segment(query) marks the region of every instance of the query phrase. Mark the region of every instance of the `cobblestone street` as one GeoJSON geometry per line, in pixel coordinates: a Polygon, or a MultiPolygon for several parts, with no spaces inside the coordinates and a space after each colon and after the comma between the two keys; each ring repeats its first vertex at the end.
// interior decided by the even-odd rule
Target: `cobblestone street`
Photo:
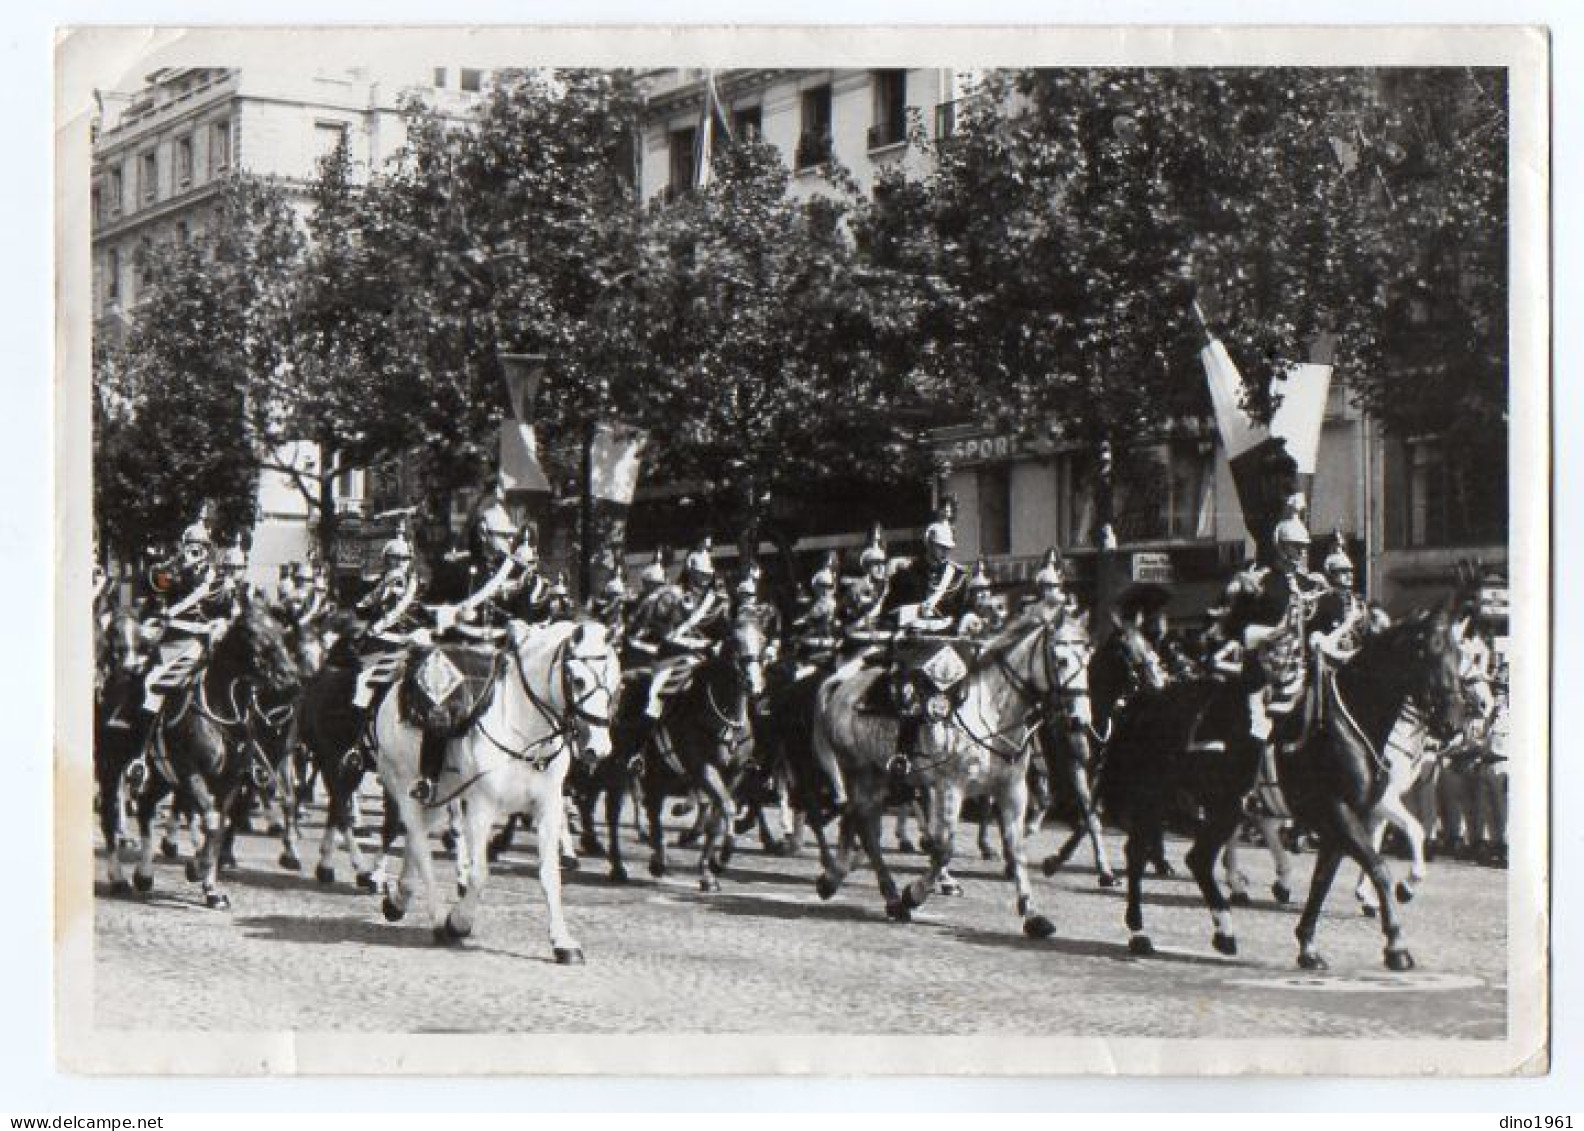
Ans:
{"type": "MultiPolygon", "coordinates": [[[[691,850],[672,851],[673,874],[658,882],[646,875],[644,850],[629,844],[630,884],[613,886],[596,859],[565,875],[566,913],[589,959],[581,969],[553,965],[530,837],[496,863],[474,936],[458,949],[436,947],[421,900],[398,926],[383,922],[378,898],[355,889],[343,856],[333,887],[313,880],[318,816],[305,829],[304,875],[277,868],[278,841],[260,834],[239,838],[240,869],[227,882],[234,910],[209,912],[176,862],[160,861],[152,895],[114,900],[98,882],[95,989],[100,1026],[126,1029],[480,1031],[1006,1034],[1247,1038],[1282,1035],[1495,1038],[1505,1027],[1504,871],[1437,860],[1405,920],[1419,970],[1395,976],[1383,970],[1378,926],[1354,905],[1351,869],[1341,875],[1319,938],[1331,972],[1307,976],[1294,966],[1296,906],[1279,907],[1268,897],[1272,865],[1263,850],[1243,853],[1256,905],[1234,913],[1241,954],[1225,959],[1210,949],[1210,919],[1187,875],[1147,881],[1146,923],[1162,954],[1146,960],[1128,955],[1121,889],[1101,890],[1091,870],[1070,868],[1047,880],[1036,869],[1064,830],[1047,829],[1033,843],[1036,900],[1058,929],[1042,943],[1023,938],[999,863],[980,860],[969,825],[959,840],[969,854],[954,870],[967,889],[963,898],[933,898],[910,926],[887,922],[870,872],[858,871],[830,903],[814,894],[815,854],[777,858],[746,837],[715,895],[698,893],[691,850]]],[[[923,858],[894,856],[901,879],[917,874],[923,858]]],[[[448,896],[454,872],[447,854],[438,868],[448,896]]],[[[1297,858],[1299,879],[1306,882],[1312,854],[1297,858]]],[[[1186,845],[1171,840],[1169,856],[1179,863],[1186,845]]]]}

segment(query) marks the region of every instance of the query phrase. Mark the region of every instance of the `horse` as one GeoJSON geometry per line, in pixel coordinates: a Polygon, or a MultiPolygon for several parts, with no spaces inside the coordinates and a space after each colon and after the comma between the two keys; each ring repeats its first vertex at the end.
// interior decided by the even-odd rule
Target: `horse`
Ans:
{"type": "MultiPolygon", "coordinates": [[[[218,885],[219,858],[225,838],[226,822],[255,757],[278,762],[284,737],[289,731],[280,712],[290,710],[300,689],[296,666],[285,644],[283,629],[262,604],[245,601],[199,668],[192,683],[167,702],[153,724],[149,750],[154,768],[136,797],[141,853],[132,880],[139,893],[153,890],[152,861],[156,846],[152,828],[158,804],[172,791],[200,818],[204,831],[202,845],[187,867],[188,880],[201,883],[208,908],[229,909],[230,898],[218,885]]],[[[117,852],[110,852],[109,866],[112,891],[127,890],[117,852]]]]}
{"type": "Polygon", "coordinates": [[[1379,900],[1385,964],[1392,972],[1413,969],[1414,959],[1402,942],[1402,930],[1388,869],[1372,845],[1368,821],[1390,781],[1382,750],[1403,718],[1443,740],[1464,725],[1465,709],[1459,670],[1459,649],[1450,632],[1446,611],[1419,614],[1365,640],[1354,657],[1332,670],[1322,670],[1319,679],[1320,719],[1297,749],[1285,751],[1277,758],[1286,796],[1295,816],[1318,835],[1319,845],[1308,898],[1296,930],[1300,968],[1322,971],[1328,965],[1313,944],[1318,919],[1343,856],[1353,859],[1368,872],[1379,900]]]}
{"type": "Polygon", "coordinates": [[[705,815],[698,865],[700,891],[719,891],[718,878],[734,851],[735,785],[748,764],[753,740],[751,707],[765,692],[765,637],[759,622],[753,617],[737,617],[726,636],[695,670],[689,682],[671,698],[644,748],[638,748],[637,730],[642,702],[639,683],[625,686],[614,737],[617,754],[606,764],[602,782],[606,793],[609,877],[617,883],[627,879],[617,831],[629,781],[636,779],[643,795],[651,848],[648,872],[658,879],[668,871],[661,813],[667,798],[699,791],[705,815]]]}
{"type": "MultiPolygon", "coordinates": [[[[1398,830],[1409,844],[1410,864],[1407,877],[1397,882],[1395,891],[1399,903],[1411,902],[1426,874],[1425,829],[1404,799],[1430,768],[1433,758],[1481,757],[1486,750],[1496,699],[1489,682],[1489,649],[1464,619],[1453,626],[1452,637],[1457,643],[1459,662],[1458,676],[1470,722],[1448,747],[1433,754],[1425,740],[1425,730],[1410,711],[1392,727],[1382,752],[1387,770],[1381,795],[1365,822],[1375,852],[1380,853],[1388,824],[1398,830]]],[[[1365,915],[1374,916],[1378,910],[1367,894],[1368,873],[1361,869],[1355,887],[1355,895],[1365,915]]]]}
{"type": "Polygon", "coordinates": [[[138,757],[143,734],[138,716],[142,677],[148,666],[149,645],[137,616],[128,611],[113,611],[96,638],[96,683],[93,756],[100,826],[109,852],[114,856],[121,838],[123,813],[122,788],[127,767],[138,757]]]}
{"type": "Polygon", "coordinates": [[[460,735],[450,739],[435,799],[422,804],[409,793],[419,773],[422,730],[403,716],[403,687],[385,697],[375,716],[374,739],[379,777],[400,815],[408,842],[400,879],[386,887],[381,910],[388,922],[403,920],[420,880],[426,889],[434,938],[444,945],[469,936],[489,876],[488,839],[498,814],[528,811],[533,817],[539,841],[539,878],[547,904],[552,951],[559,964],[582,964],[583,951],[566,924],[562,905],[558,848],[564,811],[563,788],[571,758],[597,759],[609,756],[611,713],[620,679],[620,667],[604,626],[597,622],[560,622],[531,629],[513,620],[505,630],[505,646],[497,656],[489,702],[460,735]],[[432,825],[453,803],[461,814],[466,860],[459,851],[459,881],[467,891],[448,913],[439,898],[428,836],[432,825]]]}

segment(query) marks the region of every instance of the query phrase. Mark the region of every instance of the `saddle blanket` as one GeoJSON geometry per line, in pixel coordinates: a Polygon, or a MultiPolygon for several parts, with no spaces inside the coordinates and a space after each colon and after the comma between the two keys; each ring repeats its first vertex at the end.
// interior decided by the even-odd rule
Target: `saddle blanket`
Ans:
{"type": "Polygon", "coordinates": [[[403,719],[438,737],[457,738],[465,734],[491,702],[501,668],[499,648],[454,644],[446,644],[415,652],[407,664],[399,689],[399,705],[403,719]]]}
{"type": "Polygon", "coordinates": [[[195,641],[185,641],[177,645],[161,647],[161,662],[148,675],[146,684],[145,707],[151,711],[157,711],[166,696],[178,692],[191,685],[200,669],[203,652],[202,645],[195,641]]]}

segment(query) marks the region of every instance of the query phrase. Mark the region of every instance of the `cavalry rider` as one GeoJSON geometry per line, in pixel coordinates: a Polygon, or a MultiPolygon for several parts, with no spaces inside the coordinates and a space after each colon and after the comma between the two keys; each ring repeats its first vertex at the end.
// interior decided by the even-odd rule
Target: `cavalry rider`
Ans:
{"type": "MultiPolygon", "coordinates": [[[[380,581],[356,606],[356,611],[369,620],[366,638],[372,652],[406,648],[419,625],[414,621],[419,612],[417,571],[413,568],[413,552],[404,528],[400,528],[382,549],[382,575],[380,581]]],[[[368,706],[365,701],[357,706],[368,706]]]]}
{"type": "Polygon", "coordinates": [[[876,524],[860,557],[862,576],[854,583],[844,587],[839,609],[842,624],[845,632],[860,638],[878,632],[890,590],[890,565],[880,524],[876,524]]]}
{"type": "Polygon", "coordinates": [[[599,596],[592,599],[589,605],[589,615],[604,625],[613,644],[619,647],[625,632],[626,609],[628,594],[620,572],[615,572],[606,582],[599,596]]]}
{"type": "MultiPolygon", "coordinates": [[[[480,564],[491,550],[505,546],[486,581],[455,607],[457,620],[481,619],[488,625],[495,626],[509,618],[516,618],[531,625],[545,623],[551,615],[553,588],[540,572],[535,527],[531,521],[525,521],[514,534],[508,533],[503,537],[498,527],[489,526],[487,538],[480,543],[486,548],[480,564]]],[[[476,580],[484,571],[477,568],[473,575],[476,580]]],[[[489,522],[488,514],[479,521],[489,522]]]]}
{"type": "Polygon", "coordinates": [[[1344,662],[1362,645],[1364,637],[1372,630],[1374,618],[1368,605],[1354,587],[1355,575],[1354,565],[1347,553],[1342,536],[1339,531],[1335,536],[1333,548],[1324,562],[1324,574],[1331,589],[1316,600],[1313,617],[1307,625],[1309,639],[1318,653],[1335,662],[1344,662]]]}
{"type": "Polygon", "coordinates": [[[220,583],[231,603],[231,616],[235,616],[244,604],[256,595],[251,582],[247,579],[247,557],[239,541],[229,546],[221,553],[218,566],[220,583]]]}
{"type": "Polygon", "coordinates": [[[954,629],[956,635],[970,639],[982,639],[994,635],[1004,627],[1004,618],[996,607],[985,560],[980,559],[966,585],[967,606],[958,619],[954,629]]]}
{"type": "MultiPolygon", "coordinates": [[[[576,618],[576,607],[571,595],[567,579],[564,572],[558,572],[554,581],[549,587],[545,601],[545,621],[552,622],[572,620],[576,618]]],[[[520,595],[526,595],[530,608],[532,604],[531,594],[527,594],[528,584],[518,590],[520,595]]]]}
{"type": "Polygon", "coordinates": [[[833,552],[810,579],[810,593],[799,602],[798,613],[791,626],[794,658],[799,666],[825,667],[833,663],[841,644],[841,628],[836,597],[837,562],[833,552]]]}
{"type": "Polygon", "coordinates": [[[763,599],[760,589],[762,572],[758,562],[750,562],[736,586],[734,616],[739,619],[748,618],[758,626],[769,649],[779,648],[778,642],[782,634],[781,613],[774,604],[763,599]]]}
{"type": "Polygon", "coordinates": [[[1060,553],[1055,547],[1051,547],[1034,579],[1036,594],[1026,607],[1026,612],[1048,623],[1060,624],[1071,611],[1071,602],[1066,586],[1065,567],[1060,553]]]}
{"type": "Polygon", "coordinates": [[[710,541],[707,537],[685,560],[683,587],[666,586],[656,591],[639,610],[627,641],[636,652],[656,658],[634,748],[641,749],[654,731],[669,696],[696,667],[701,655],[725,636],[731,615],[727,602],[717,586],[710,541]]]}
{"type": "MultiPolygon", "coordinates": [[[[146,741],[152,722],[162,706],[165,692],[187,682],[208,645],[223,631],[233,613],[231,593],[218,574],[212,561],[213,545],[206,521],[201,517],[184,530],[180,543],[180,557],[167,581],[161,566],[155,566],[154,588],[163,597],[164,605],[143,627],[145,635],[156,638],[161,661],[145,676],[143,710],[137,715],[137,736],[140,746],[146,741]]],[[[141,756],[129,779],[137,783],[146,775],[145,756],[141,756]]]]}
{"type": "Polygon", "coordinates": [[[1311,539],[1302,518],[1303,496],[1294,494],[1288,501],[1286,515],[1275,528],[1273,566],[1246,571],[1233,579],[1220,631],[1225,641],[1214,662],[1217,671],[1239,678],[1248,692],[1251,736],[1262,744],[1268,781],[1275,781],[1271,715],[1293,712],[1304,689],[1304,629],[1320,596],[1328,590],[1325,582],[1305,568],[1311,539]]]}
{"type": "MultiPolygon", "coordinates": [[[[891,577],[882,611],[903,632],[948,632],[956,625],[966,606],[967,576],[963,567],[951,559],[956,540],[950,523],[943,516],[925,529],[923,558],[915,559],[891,577]]],[[[895,784],[905,785],[920,728],[923,704],[918,701],[911,680],[917,658],[904,654],[895,656],[891,673],[892,687],[899,718],[897,753],[889,765],[895,784]]]]}

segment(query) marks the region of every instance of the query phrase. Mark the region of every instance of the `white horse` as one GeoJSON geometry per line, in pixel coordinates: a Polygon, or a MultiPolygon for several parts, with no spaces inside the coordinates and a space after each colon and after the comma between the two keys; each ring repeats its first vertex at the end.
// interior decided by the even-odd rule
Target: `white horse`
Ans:
{"type": "Polygon", "coordinates": [[[420,879],[425,886],[436,940],[447,943],[470,935],[489,874],[488,841],[498,815],[520,812],[531,814],[539,843],[539,877],[546,899],[552,949],[558,964],[582,964],[584,954],[565,922],[561,900],[559,851],[564,817],[563,786],[573,756],[596,759],[610,755],[609,722],[621,671],[605,627],[597,622],[563,622],[530,629],[516,621],[509,624],[506,655],[489,706],[464,735],[451,741],[432,804],[416,802],[408,793],[419,771],[421,731],[401,718],[396,693],[386,697],[375,722],[379,775],[398,808],[409,842],[400,879],[386,889],[383,911],[390,922],[403,918],[420,879]],[[429,831],[454,802],[464,825],[458,853],[458,883],[465,893],[448,915],[442,905],[430,852],[429,831]]]}

